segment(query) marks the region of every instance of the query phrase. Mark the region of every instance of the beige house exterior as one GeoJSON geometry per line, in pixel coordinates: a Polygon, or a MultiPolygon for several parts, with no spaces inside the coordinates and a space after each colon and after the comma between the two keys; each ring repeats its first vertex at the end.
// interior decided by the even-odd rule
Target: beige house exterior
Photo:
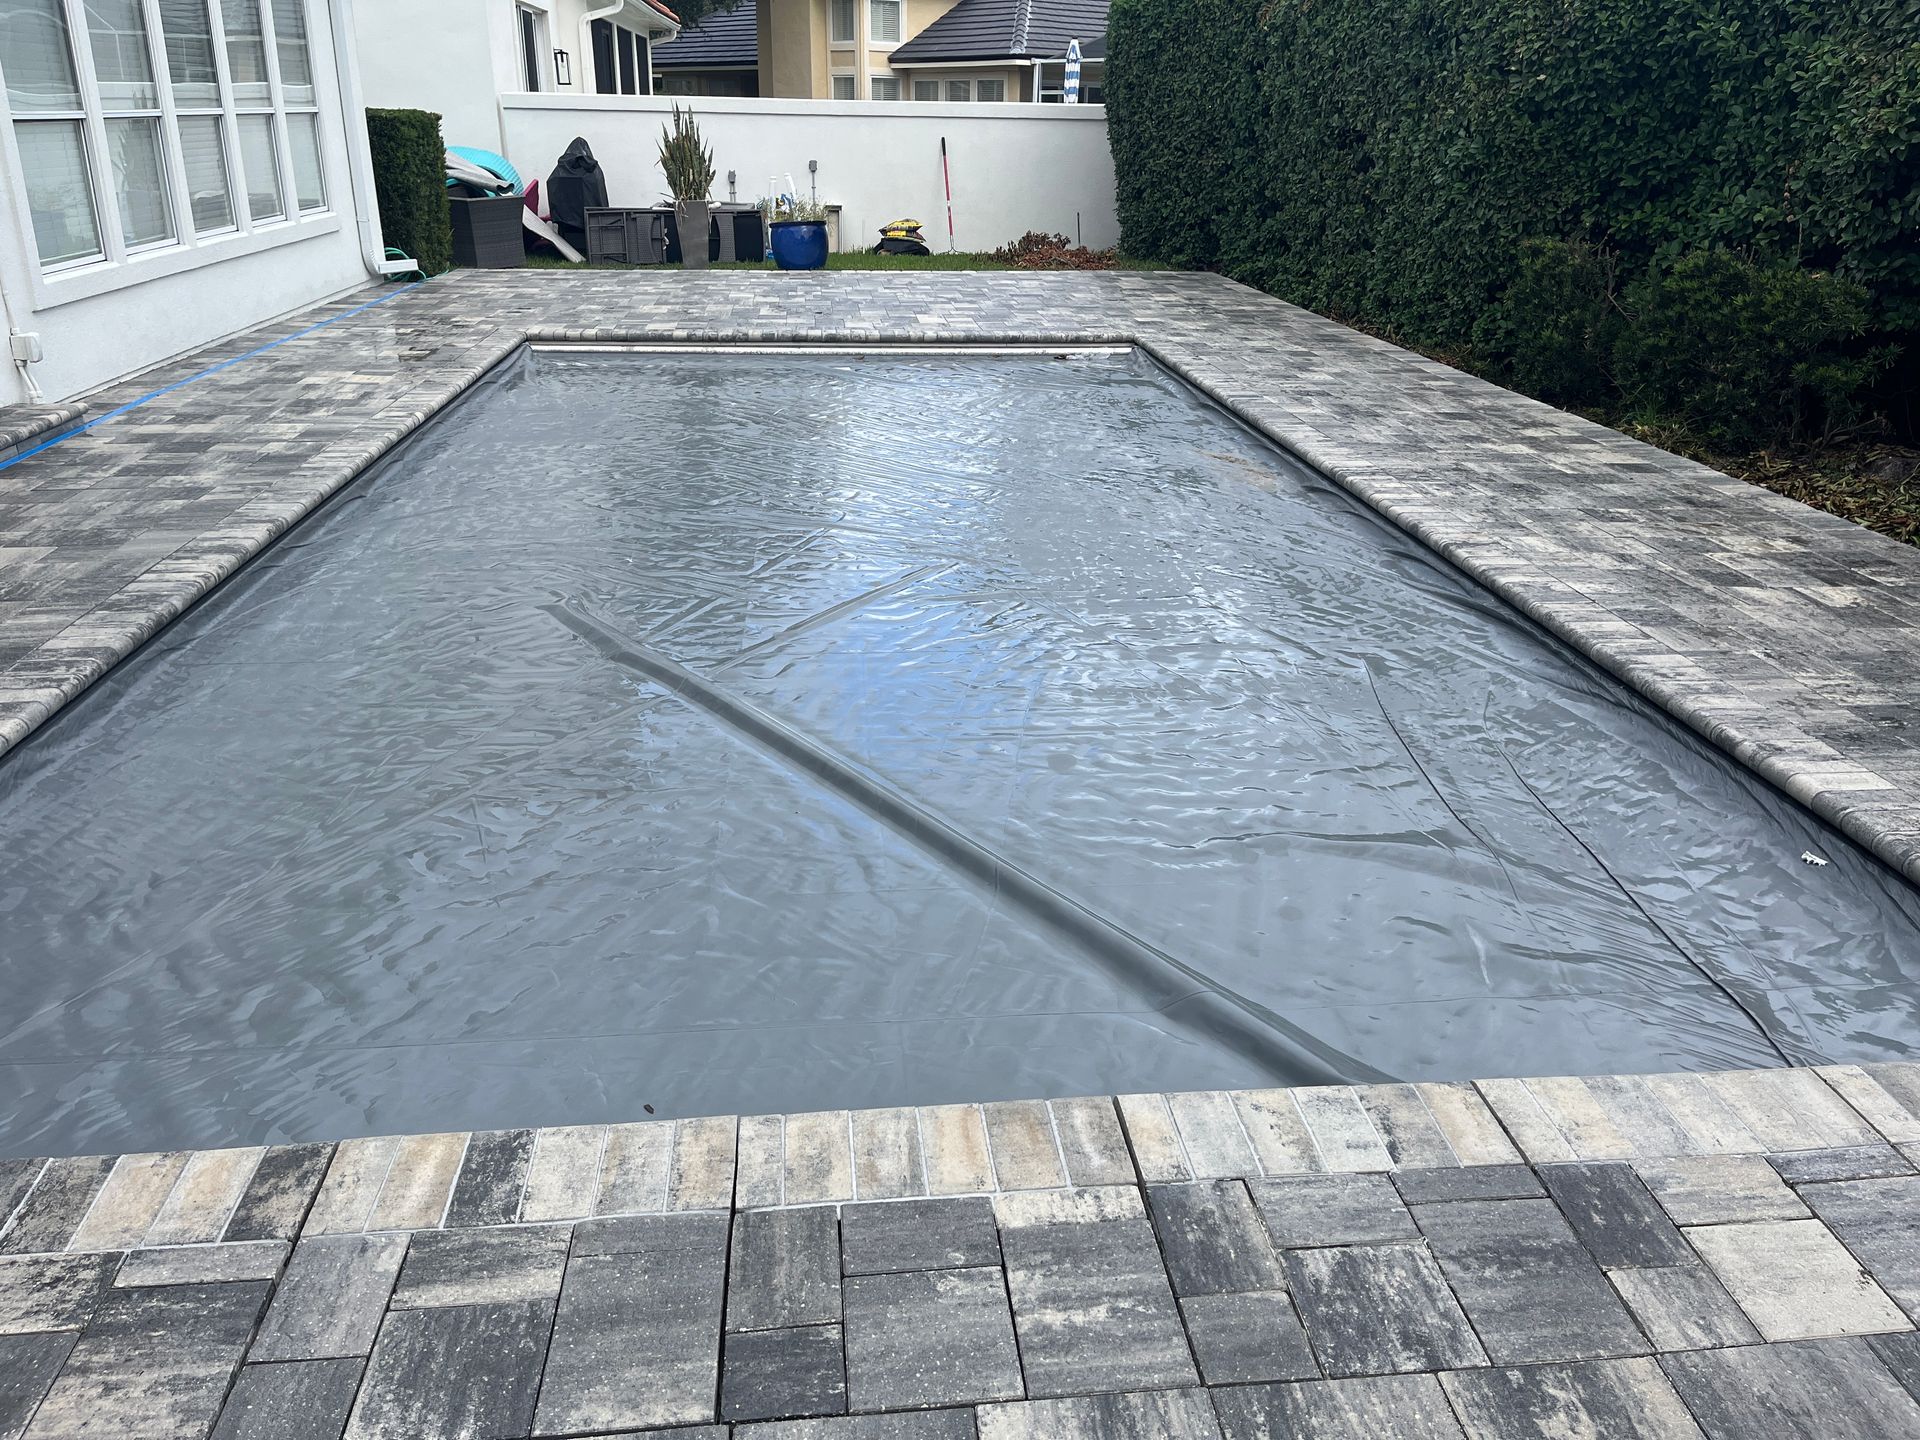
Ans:
{"type": "Polygon", "coordinates": [[[953,9],[958,0],[759,0],[759,93],[764,97],[858,100],[1032,100],[1032,66],[1005,61],[893,67],[892,52],[953,9]]]}

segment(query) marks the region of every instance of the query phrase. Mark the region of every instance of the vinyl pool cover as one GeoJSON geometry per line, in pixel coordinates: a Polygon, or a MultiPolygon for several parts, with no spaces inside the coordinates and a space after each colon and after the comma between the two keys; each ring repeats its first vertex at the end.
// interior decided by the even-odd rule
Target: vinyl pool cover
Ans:
{"type": "Polygon", "coordinates": [[[1884,1058],[1915,1046],[1920,904],[1900,879],[1344,496],[1138,357],[900,355],[532,355],[509,367],[0,763],[0,1119],[8,1152],[95,1151],[704,1113],[1319,1081],[1681,1069],[1884,1058]]]}

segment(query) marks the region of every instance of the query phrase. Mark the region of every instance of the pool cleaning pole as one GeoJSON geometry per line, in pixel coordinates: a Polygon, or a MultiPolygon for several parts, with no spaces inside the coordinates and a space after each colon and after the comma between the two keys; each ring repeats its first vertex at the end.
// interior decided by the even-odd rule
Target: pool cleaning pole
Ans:
{"type": "Polygon", "coordinates": [[[942,166],[949,226],[949,251],[954,253],[955,247],[953,211],[949,160],[946,137],[942,136],[940,142],[942,166]]]}

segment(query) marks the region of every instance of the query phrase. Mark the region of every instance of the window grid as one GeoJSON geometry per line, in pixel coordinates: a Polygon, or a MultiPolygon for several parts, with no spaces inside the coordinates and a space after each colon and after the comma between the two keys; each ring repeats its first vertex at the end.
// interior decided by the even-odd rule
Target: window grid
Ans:
{"type": "MultiPolygon", "coordinates": [[[[65,52],[49,52],[44,58],[54,62],[54,74],[9,79],[7,97],[14,120],[13,140],[35,234],[36,251],[43,269],[49,272],[95,263],[110,254],[109,226],[103,226],[95,156],[101,152],[88,102],[91,74],[85,32],[76,33],[68,7],[60,0],[45,8],[50,29],[40,34],[65,52]],[[60,88],[57,102],[48,91],[38,100],[24,87],[37,77],[54,80],[60,88]],[[59,231],[43,232],[41,216],[60,225],[59,231]],[[63,195],[59,185],[64,178],[72,185],[63,195]],[[66,176],[55,174],[56,167],[70,169],[66,176]],[[12,93],[21,86],[19,99],[12,93]]],[[[24,49],[14,52],[17,65],[23,61],[24,49]]]]}
{"type": "Polygon", "coordinates": [[[326,211],[328,205],[321,115],[306,0],[52,0],[46,12],[65,27],[66,59],[78,91],[79,108],[18,102],[9,107],[15,156],[30,212],[59,204],[66,212],[60,237],[36,235],[42,273],[51,275],[246,234],[326,211]],[[48,148],[55,126],[78,139],[77,149],[48,148]],[[245,62],[245,73],[236,81],[236,58],[245,62]],[[44,173],[62,163],[63,174],[44,173]]]}
{"type": "Polygon", "coordinates": [[[869,6],[868,24],[870,43],[880,45],[894,45],[901,41],[902,0],[868,0],[869,6]]]}

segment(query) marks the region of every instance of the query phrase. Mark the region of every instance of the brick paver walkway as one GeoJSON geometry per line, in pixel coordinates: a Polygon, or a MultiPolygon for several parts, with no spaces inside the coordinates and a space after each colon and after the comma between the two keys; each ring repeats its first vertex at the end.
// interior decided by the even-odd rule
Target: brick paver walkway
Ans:
{"type": "Polygon", "coordinates": [[[1920,1435],[1920,1064],[1687,1075],[1152,1095],[412,1137],[0,1165],[0,1435],[43,1440],[80,1435],[356,1440],[656,1434],[795,1440],[1278,1440],[1544,1440],[1565,1436],[1839,1440],[1920,1435]]]}

